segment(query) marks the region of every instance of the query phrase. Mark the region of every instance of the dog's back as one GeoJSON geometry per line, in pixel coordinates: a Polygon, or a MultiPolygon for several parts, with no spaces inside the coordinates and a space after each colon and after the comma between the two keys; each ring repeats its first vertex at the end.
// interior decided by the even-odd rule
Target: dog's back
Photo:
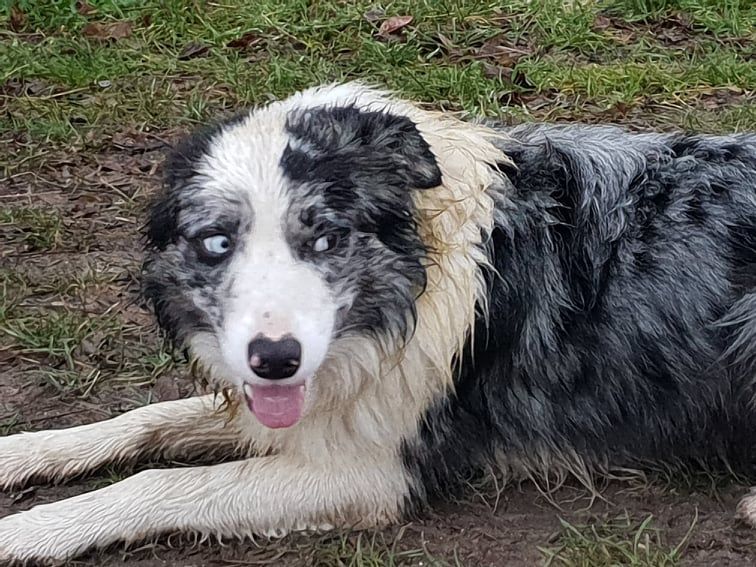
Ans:
{"type": "Polygon", "coordinates": [[[421,442],[406,449],[407,459],[431,493],[450,481],[437,463],[467,462],[472,470],[499,452],[516,467],[543,469],[559,464],[572,470],[655,461],[692,461],[752,465],[755,451],[756,315],[756,135],[717,137],[629,133],[614,127],[526,125],[505,130],[510,139],[499,144],[515,165],[503,166],[512,184],[501,191],[489,254],[497,273],[489,278],[488,317],[481,316],[461,369],[456,395],[431,410],[421,442]]]}

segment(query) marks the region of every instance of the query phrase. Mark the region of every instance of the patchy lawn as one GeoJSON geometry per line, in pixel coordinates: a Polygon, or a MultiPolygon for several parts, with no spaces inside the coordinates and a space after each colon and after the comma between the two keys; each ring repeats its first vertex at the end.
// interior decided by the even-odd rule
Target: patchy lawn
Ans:
{"type": "MultiPolygon", "coordinates": [[[[90,422],[154,401],[189,395],[193,387],[181,358],[168,352],[138,297],[139,231],[147,198],[157,187],[162,154],[181,132],[219,113],[287,96],[294,90],[331,80],[358,78],[385,85],[433,107],[498,117],[508,123],[529,120],[615,122],[637,129],[695,129],[711,132],[756,129],[756,3],[750,0],[439,0],[380,2],[329,0],[184,1],[176,0],[20,0],[0,6],[0,384],[0,434],[90,422]]],[[[742,482],[704,476],[658,476],[609,484],[590,508],[591,494],[573,485],[553,493],[558,509],[531,484],[502,488],[490,478],[458,502],[448,503],[423,520],[382,532],[289,538],[277,543],[200,544],[183,538],[167,538],[126,552],[121,546],[74,563],[81,565],[318,565],[371,566],[418,565],[602,566],[741,565],[756,564],[756,534],[732,521],[735,503],[746,487],[742,482]]],[[[0,497],[0,516],[119,480],[124,471],[106,470],[95,478],[56,487],[42,486],[0,497]]]]}

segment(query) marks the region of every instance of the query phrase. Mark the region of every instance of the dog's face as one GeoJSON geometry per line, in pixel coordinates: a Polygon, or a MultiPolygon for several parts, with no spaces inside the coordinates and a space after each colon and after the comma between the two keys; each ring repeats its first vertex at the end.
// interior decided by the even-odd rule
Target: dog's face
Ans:
{"type": "Polygon", "coordinates": [[[311,404],[306,393],[315,381],[329,380],[316,374],[337,340],[354,335],[382,336],[397,342],[413,329],[415,300],[425,287],[425,246],[418,234],[411,191],[439,186],[442,178],[431,150],[408,117],[338,105],[306,107],[281,104],[233,118],[201,131],[179,145],[167,163],[166,188],[153,207],[147,228],[148,252],[144,273],[144,291],[155,307],[159,322],[179,343],[190,347],[194,355],[243,391],[250,409],[262,424],[271,428],[288,427],[298,422],[311,404]]]}

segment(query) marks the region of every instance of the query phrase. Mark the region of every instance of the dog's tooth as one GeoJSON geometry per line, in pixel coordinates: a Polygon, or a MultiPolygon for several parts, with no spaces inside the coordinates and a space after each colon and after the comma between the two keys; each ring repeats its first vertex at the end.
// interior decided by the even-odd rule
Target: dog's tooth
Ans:
{"type": "Polygon", "coordinates": [[[253,391],[251,385],[250,385],[246,383],[243,385],[243,389],[246,396],[250,399],[252,398],[253,391]]]}

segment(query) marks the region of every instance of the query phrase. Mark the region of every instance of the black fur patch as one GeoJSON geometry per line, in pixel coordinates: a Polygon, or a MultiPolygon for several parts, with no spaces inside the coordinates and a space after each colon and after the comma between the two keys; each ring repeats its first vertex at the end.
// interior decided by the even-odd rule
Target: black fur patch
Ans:
{"type": "Polygon", "coordinates": [[[177,236],[177,220],[180,203],[179,198],[182,189],[196,176],[198,163],[206,153],[213,140],[226,129],[240,123],[249,116],[249,112],[242,112],[200,128],[190,136],[183,138],[169,154],[164,165],[164,190],[156,196],[151,206],[146,231],[148,246],[163,250],[167,244],[175,240],[177,236]]]}
{"type": "MultiPolygon", "coordinates": [[[[373,185],[401,186],[405,190],[412,188],[424,189],[438,186],[441,182],[441,174],[431,149],[410,119],[383,112],[365,112],[353,107],[307,109],[293,113],[287,119],[286,130],[298,144],[288,147],[281,161],[281,165],[288,176],[295,181],[323,180],[329,183],[356,186],[361,179],[370,179],[373,185]]],[[[335,193],[331,198],[336,200],[340,197],[346,198],[337,203],[343,207],[354,204],[350,195],[335,193]]]]}

